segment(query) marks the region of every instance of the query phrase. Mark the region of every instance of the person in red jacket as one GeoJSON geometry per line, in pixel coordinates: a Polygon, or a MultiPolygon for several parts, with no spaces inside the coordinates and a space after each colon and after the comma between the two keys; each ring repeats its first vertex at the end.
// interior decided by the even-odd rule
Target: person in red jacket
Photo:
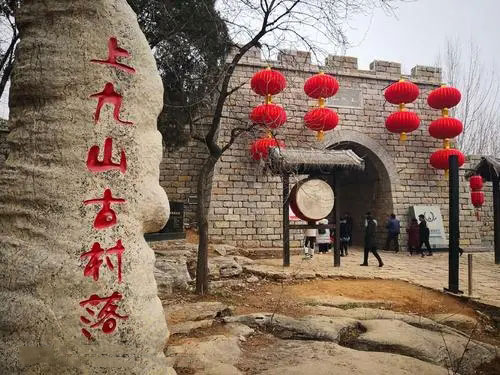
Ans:
{"type": "Polygon", "coordinates": [[[408,237],[408,251],[411,253],[408,255],[412,256],[414,252],[418,252],[420,241],[419,227],[417,219],[413,218],[411,221],[410,225],[407,229],[408,237]]]}

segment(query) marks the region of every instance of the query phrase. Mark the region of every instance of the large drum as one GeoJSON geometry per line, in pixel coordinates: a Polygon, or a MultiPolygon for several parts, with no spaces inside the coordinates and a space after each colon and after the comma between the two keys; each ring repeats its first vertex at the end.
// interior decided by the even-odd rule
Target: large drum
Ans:
{"type": "Polygon", "coordinates": [[[296,216],[305,221],[318,221],[328,216],[334,207],[334,193],[329,184],[322,180],[318,179],[306,179],[297,183],[292,189],[290,195],[290,206],[296,216]]]}

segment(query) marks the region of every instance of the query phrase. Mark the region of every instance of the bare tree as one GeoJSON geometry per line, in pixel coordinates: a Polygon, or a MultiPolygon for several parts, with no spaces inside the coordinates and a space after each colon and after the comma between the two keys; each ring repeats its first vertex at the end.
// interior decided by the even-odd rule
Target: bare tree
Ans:
{"type": "Polygon", "coordinates": [[[220,14],[227,24],[233,40],[239,43],[235,52],[222,71],[214,97],[210,98],[211,102],[207,107],[207,116],[193,116],[190,123],[192,137],[204,143],[208,150],[208,155],[203,164],[197,182],[197,194],[198,200],[197,215],[199,234],[199,243],[197,265],[196,290],[197,294],[205,294],[208,289],[208,210],[210,202],[210,178],[217,162],[225,151],[229,149],[240,135],[253,129],[253,124],[240,120],[242,126],[232,127],[228,141],[222,142],[218,136],[222,122],[225,118],[224,109],[227,99],[243,85],[231,85],[231,78],[239,62],[250,49],[258,48],[269,56],[288,48],[307,50],[317,56],[322,52],[322,48],[327,45],[330,50],[334,47],[345,47],[348,43],[345,31],[348,19],[357,13],[370,11],[379,6],[390,12],[396,0],[243,0],[237,1],[221,0],[219,4],[220,14]],[[210,123],[206,123],[208,116],[210,123]],[[204,127],[200,126],[205,121],[204,127]]]}
{"type": "Polygon", "coordinates": [[[0,97],[2,97],[6,86],[9,80],[14,64],[15,54],[15,48],[19,39],[19,35],[15,19],[15,11],[20,7],[20,0],[1,0],[0,3],[0,97]]]}
{"type": "Polygon", "coordinates": [[[479,47],[472,40],[467,44],[462,42],[458,39],[447,40],[444,56],[440,58],[444,76],[444,81],[459,89],[462,94],[462,100],[452,113],[456,117],[461,120],[464,126],[464,131],[457,139],[459,148],[468,154],[481,154],[500,155],[500,145],[497,139],[500,132],[500,84],[498,75],[492,66],[487,66],[482,59],[479,47]]]}

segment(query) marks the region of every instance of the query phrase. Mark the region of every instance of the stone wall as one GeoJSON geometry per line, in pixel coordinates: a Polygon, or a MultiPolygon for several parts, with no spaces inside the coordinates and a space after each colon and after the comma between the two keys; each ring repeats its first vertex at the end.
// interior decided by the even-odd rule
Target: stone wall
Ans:
{"type": "MultiPolygon", "coordinates": [[[[426,105],[426,98],[429,92],[440,84],[440,70],[430,67],[416,66],[408,78],[420,86],[421,94],[415,103],[408,106],[419,114],[422,122],[418,131],[410,134],[407,142],[400,143],[397,136],[388,132],[384,125],[385,119],[397,107],[385,102],[383,91],[388,85],[401,78],[400,64],[376,60],[370,66],[370,70],[358,70],[356,58],[331,56],[326,61],[325,72],[335,75],[339,81],[341,89],[334,100],[328,104],[340,114],[340,124],[336,130],[328,133],[323,142],[316,141],[313,133],[303,125],[303,115],[316,103],[304,94],[302,88],[306,79],[320,69],[310,63],[310,56],[302,51],[282,55],[271,65],[282,72],[287,79],[288,85],[285,91],[273,97],[273,102],[284,106],[287,112],[288,122],[279,132],[278,138],[285,140],[287,148],[340,148],[346,145],[365,158],[375,171],[375,186],[371,201],[364,195],[366,210],[372,210],[381,224],[392,211],[400,218],[404,229],[409,207],[413,205],[439,205],[446,224],[448,211],[448,184],[442,173],[429,167],[428,160],[430,153],[441,147],[441,142],[430,137],[427,132],[428,123],[440,115],[438,111],[432,110],[426,105]]],[[[210,235],[212,240],[250,247],[281,247],[281,199],[282,187],[278,177],[263,174],[258,164],[250,159],[248,149],[250,142],[259,134],[250,134],[241,137],[217,164],[213,182],[210,235]]],[[[225,115],[234,119],[223,122],[220,137],[221,144],[228,140],[230,129],[242,121],[248,123],[248,115],[252,108],[261,103],[262,99],[253,93],[248,85],[254,73],[268,65],[254,50],[238,67],[232,81],[232,85],[247,83],[228,99],[225,115]]],[[[477,245],[481,243],[479,224],[474,217],[468,194],[468,185],[463,182],[461,190],[462,246],[477,245]]],[[[347,200],[338,199],[341,212],[350,208],[342,205],[347,200]]],[[[297,245],[300,234],[295,234],[293,245],[297,245]]],[[[380,225],[380,241],[383,237],[384,225],[380,225]]],[[[346,175],[343,180],[346,184],[352,176],[346,175]]],[[[347,193],[355,195],[355,190],[350,189],[347,193]]],[[[407,241],[404,233],[402,241],[407,241]]]]}
{"type": "Polygon", "coordinates": [[[165,190],[171,202],[184,202],[185,219],[188,224],[196,222],[195,216],[197,199],[196,194],[197,179],[203,162],[207,155],[207,150],[204,144],[196,140],[192,139],[184,146],[176,149],[168,148],[164,148],[164,155],[163,160],[160,166],[160,184],[165,190]]]}

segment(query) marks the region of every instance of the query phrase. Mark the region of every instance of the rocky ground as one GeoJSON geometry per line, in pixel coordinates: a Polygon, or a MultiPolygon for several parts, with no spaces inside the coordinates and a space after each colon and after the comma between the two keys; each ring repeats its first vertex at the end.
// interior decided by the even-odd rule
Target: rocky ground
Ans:
{"type": "Polygon", "coordinates": [[[156,275],[171,334],[165,353],[170,363],[180,375],[187,374],[316,374],[472,374],[492,375],[500,373],[500,338],[494,321],[471,301],[465,301],[402,281],[350,279],[319,279],[314,276],[295,279],[277,279],[272,275],[250,273],[254,262],[229,246],[221,246],[212,249],[210,260],[211,295],[200,298],[191,293],[196,246],[179,242],[166,248],[159,244],[153,245],[157,251],[156,275]]]}

